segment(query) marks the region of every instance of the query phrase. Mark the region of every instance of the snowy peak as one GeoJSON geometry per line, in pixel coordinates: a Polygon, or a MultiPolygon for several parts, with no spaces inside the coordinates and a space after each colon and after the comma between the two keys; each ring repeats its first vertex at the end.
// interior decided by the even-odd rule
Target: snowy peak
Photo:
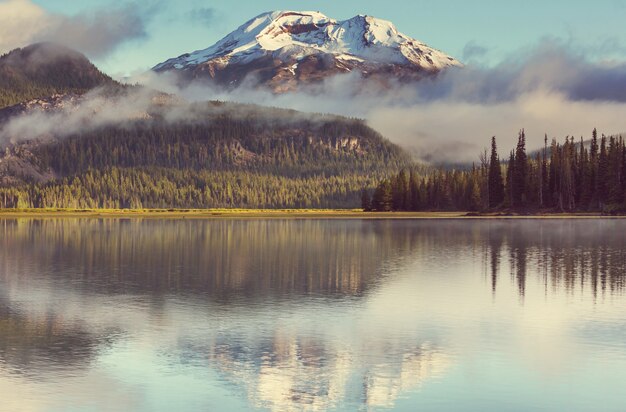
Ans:
{"type": "MultiPolygon", "coordinates": [[[[331,66],[340,71],[360,70],[364,75],[383,67],[398,66],[422,73],[434,73],[449,67],[462,66],[460,62],[444,53],[399,32],[392,22],[361,14],[343,22],[332,19],[319,12],[283,11],[274,11],[262,14],[248,21],[211,47],[170,59],[156,66],[153,70],[158,71],[174,70],[192,72],[196,75],[207,73],[214,78],[219,78],[219,72],[230,66],[252,65],[256,71],[270,64],[276,69],[283,63],[282,71],[290,72],[297,77],[296,69],[299,63],[305,60],[324,61],[322,69],[328,70],[331,66]],[[329,60],[335,63],[329,66],[329,60]]],[[[246,70],[237,70],[238,74],[249,74],[246,70]]]]}

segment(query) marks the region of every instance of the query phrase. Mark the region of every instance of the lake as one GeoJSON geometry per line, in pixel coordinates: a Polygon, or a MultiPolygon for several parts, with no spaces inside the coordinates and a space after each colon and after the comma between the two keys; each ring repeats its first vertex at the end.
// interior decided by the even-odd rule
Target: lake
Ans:
{"type": "Polygon", "coordinates": [[[0,219],[0,411],[322,411],[389,410],[412,411],[626,411],[626,220],[329,220],[257,219],[173,220],[46,218],[42,219],[0,219]]]}

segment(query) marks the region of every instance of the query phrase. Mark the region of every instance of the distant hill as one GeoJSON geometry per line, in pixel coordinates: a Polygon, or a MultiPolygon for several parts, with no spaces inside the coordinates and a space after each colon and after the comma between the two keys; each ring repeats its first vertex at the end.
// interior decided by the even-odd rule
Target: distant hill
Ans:
{"type": "Polygon", "coordinates": [[[43,98],[54,94],[69,93],[83,93],[96,87],[115,83],[111,78],[100,71],[82,54],[60,45],[52,43],[39,43],[23,48],[14,50],[0,57],[0,108],[9,106],[32,99],[43,98]]]}
{"type": "MultiPolygon", "coordinates": [[[[371,187],[386,174],[411,164],[410,158],[402,149],[388,141],[360,120],[239,104],[215,102],[190,104],[178,101],[152,105],[145,113],[136,113],[123,122],[75,132],[67,136],[48,136],[7,145],[0,155],[0,206],[67,207],[148,207],[171,208],[245,207],[260,208],[321,207],[358,207],[360,188],[371,187]],[[173,110],[187,114],[184,118],[175,120],[168,118],[173,110]],[[8,194],[9,201],[3,204],[2,193],[8,194]]],[[[71,95],[21,105],[0,110],[0,119],[6,112],[22,116],[31,112],[54,113],[56,103],[65,111],[68,105],[80,105],[81,98],[71,95]]],[[[4,116],[5,122],[14,118],[4,116]]]]}

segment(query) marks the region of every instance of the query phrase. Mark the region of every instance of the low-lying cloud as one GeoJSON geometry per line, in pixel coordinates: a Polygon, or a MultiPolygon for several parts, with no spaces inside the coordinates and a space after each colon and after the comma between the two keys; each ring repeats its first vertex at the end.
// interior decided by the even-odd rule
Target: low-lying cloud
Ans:
{"type": "Polygon", "coordinates": [[[212,118],[225,114],[233,118],[248,119],[255,119],[270,128],[280,125],[285,126],[305,120],[319,120],[327,117],[289,111],[259,111],[256,106],[238,105],[234,111],[232,105],[212,105],[188,101],[174,95],[161,92],[151,88],[140,86],[127,87],[122,90],[109,86],[93,89],[84,95],[69,94],[55,96],[30,102],[24,106],[20,105],[0,111],[0,149],[6,145],[18,144],[26,140],[41,140],[60,139],[78,133],[88,133],[103,127],[129,127],[135,125],[137,121],[149,121],[156,120],[171,124],[182,122],[210,122],[212,118]]]}
{"type": "MultiPolygon", "coordinates": [[[[130,81],[145,84],[148,88],[178,95],[190,102],[212,100],[232,101],[301,110],[307,112],[330,113],[363,118],[374,128],[394,142],[410,148],[420,159],[431,162],[470,162],[476,160],[493,135],[497,137],[502,158],[514,146],[519,129],[526,129],[529,149],[542,147],[544,134],[562,141],[565,136],[589,137],[594,127],[607,134],[626,132],[626,62],[592,62],[568,44],[554,40],[547,40],[534,48],[517,54],[495,66],[486,68],[469,65],[461,69],[451,69],[434,78],[408,84],[383,85],[376,82],[363,82],[359,74],[353,73],[333,77],[319,84],[302,88],[297,92],[277,95],[248,81],[231,91],[206,81],[181,82],[173,73],[158,74],[150,72],[136,76],[130,81]]],[[[38,118],[38,125],[56,124],[55,133],[64,133],[65,125],[108,124],[127,120],[129,113],[145,111],[149,101],[131,94],[107,109],[81,111],[62,122],[47,122],[38,118]]],[[[27,135],[29,122],[23,119],[21,130],[15,122],[10,130],[12,138],[27,135]]],[[[179,120],[185,110],[178,107],[168,116],[179,120]]],[[[107,105],[99,95],[89,97],[97,105],[107,105]]]]}
{"type": "Polygon", "coordinates": [[[626,132],[626,62],[592,62],[570,44],[554,39],[547,39],[535,47],[518,53],[492,67],[467,66],[460,69],[452,69],[434,78],[410,84],[397,83],[389,87],[376,83],[363,83],[357,73],[335,76],[318,85],[303,88],[298,92],[278,95],[246,84],[234,90],[227,91],[205,82],[196,81],[181,87],[172,74],[145,74],[136,80],[156,88],[179,94],[192,101],[209,99],[230,100],[315,112],[324,112],[364,118],[387,138],[411,149],[422,160],[437,162],[464,162],[476,160],[493,135],[497,136],[503,157],[515,145],[519,129],[526,129],[529,149],[542,146],[545,133],[562,141],[566,136],[589,137],[594,126],[608,134],[626,132]]]}
{"type": "Polygon", "coordinates": [[[82,13],[72,16],[67,16],[49,12],[30,0],[0,0],[0,53],[9,51],[18,47],[23,47],[33,43],[45,41],[56,42],[80,51],[93,58],[101,58],[111,53],[120,45],[126,42],[147,37],[146,20],[150,15],[149,10],[134,4],[116,8],[109,7],[82,13]]]}

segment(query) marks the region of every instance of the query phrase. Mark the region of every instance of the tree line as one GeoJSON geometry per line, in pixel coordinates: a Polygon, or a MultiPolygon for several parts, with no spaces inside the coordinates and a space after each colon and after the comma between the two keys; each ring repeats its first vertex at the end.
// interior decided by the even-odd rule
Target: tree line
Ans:
{"type": "Polygon", "coordinates": [[[179,209],[204,208],[355,208],[358,202],[360,188],[364,186],[374,187],[377,179],[360,174],[351,174],[336,176],[288,177],[242,171],[232,171],[184,170],[154,167],[140,168],[120,168],[114,167],[101,170],[89,170],[80,174],[44,183],[5,187],[0,187],[0,208],[33,208],[112,209],[175,208],[179,209]]]}
{"type": "Polygon", "coordinates": [[[562,144],[553,139],[549,145],[546,135],[542,150],[528,154],[526,150],[526,136],[524,130],[520,131],[516,147],[510,151],[507,159],[503,161],[498,153],[496,138],[492,138],[490,155],[486,150],[481,154],[479,163],[466,170],[435,170],[426,174],[404,169],[392,177],[380,181],[373,193],[366,189],[362,190],[361,201],[364,211],[501,211],[536,212],[540,211],[621,213],[626,211],[626,149],[624,139],[620,136],[599,136],[595,128],[590,140],[586,141],[581,137],[577,143],[573,137],[566,137],[562,144]]]}

